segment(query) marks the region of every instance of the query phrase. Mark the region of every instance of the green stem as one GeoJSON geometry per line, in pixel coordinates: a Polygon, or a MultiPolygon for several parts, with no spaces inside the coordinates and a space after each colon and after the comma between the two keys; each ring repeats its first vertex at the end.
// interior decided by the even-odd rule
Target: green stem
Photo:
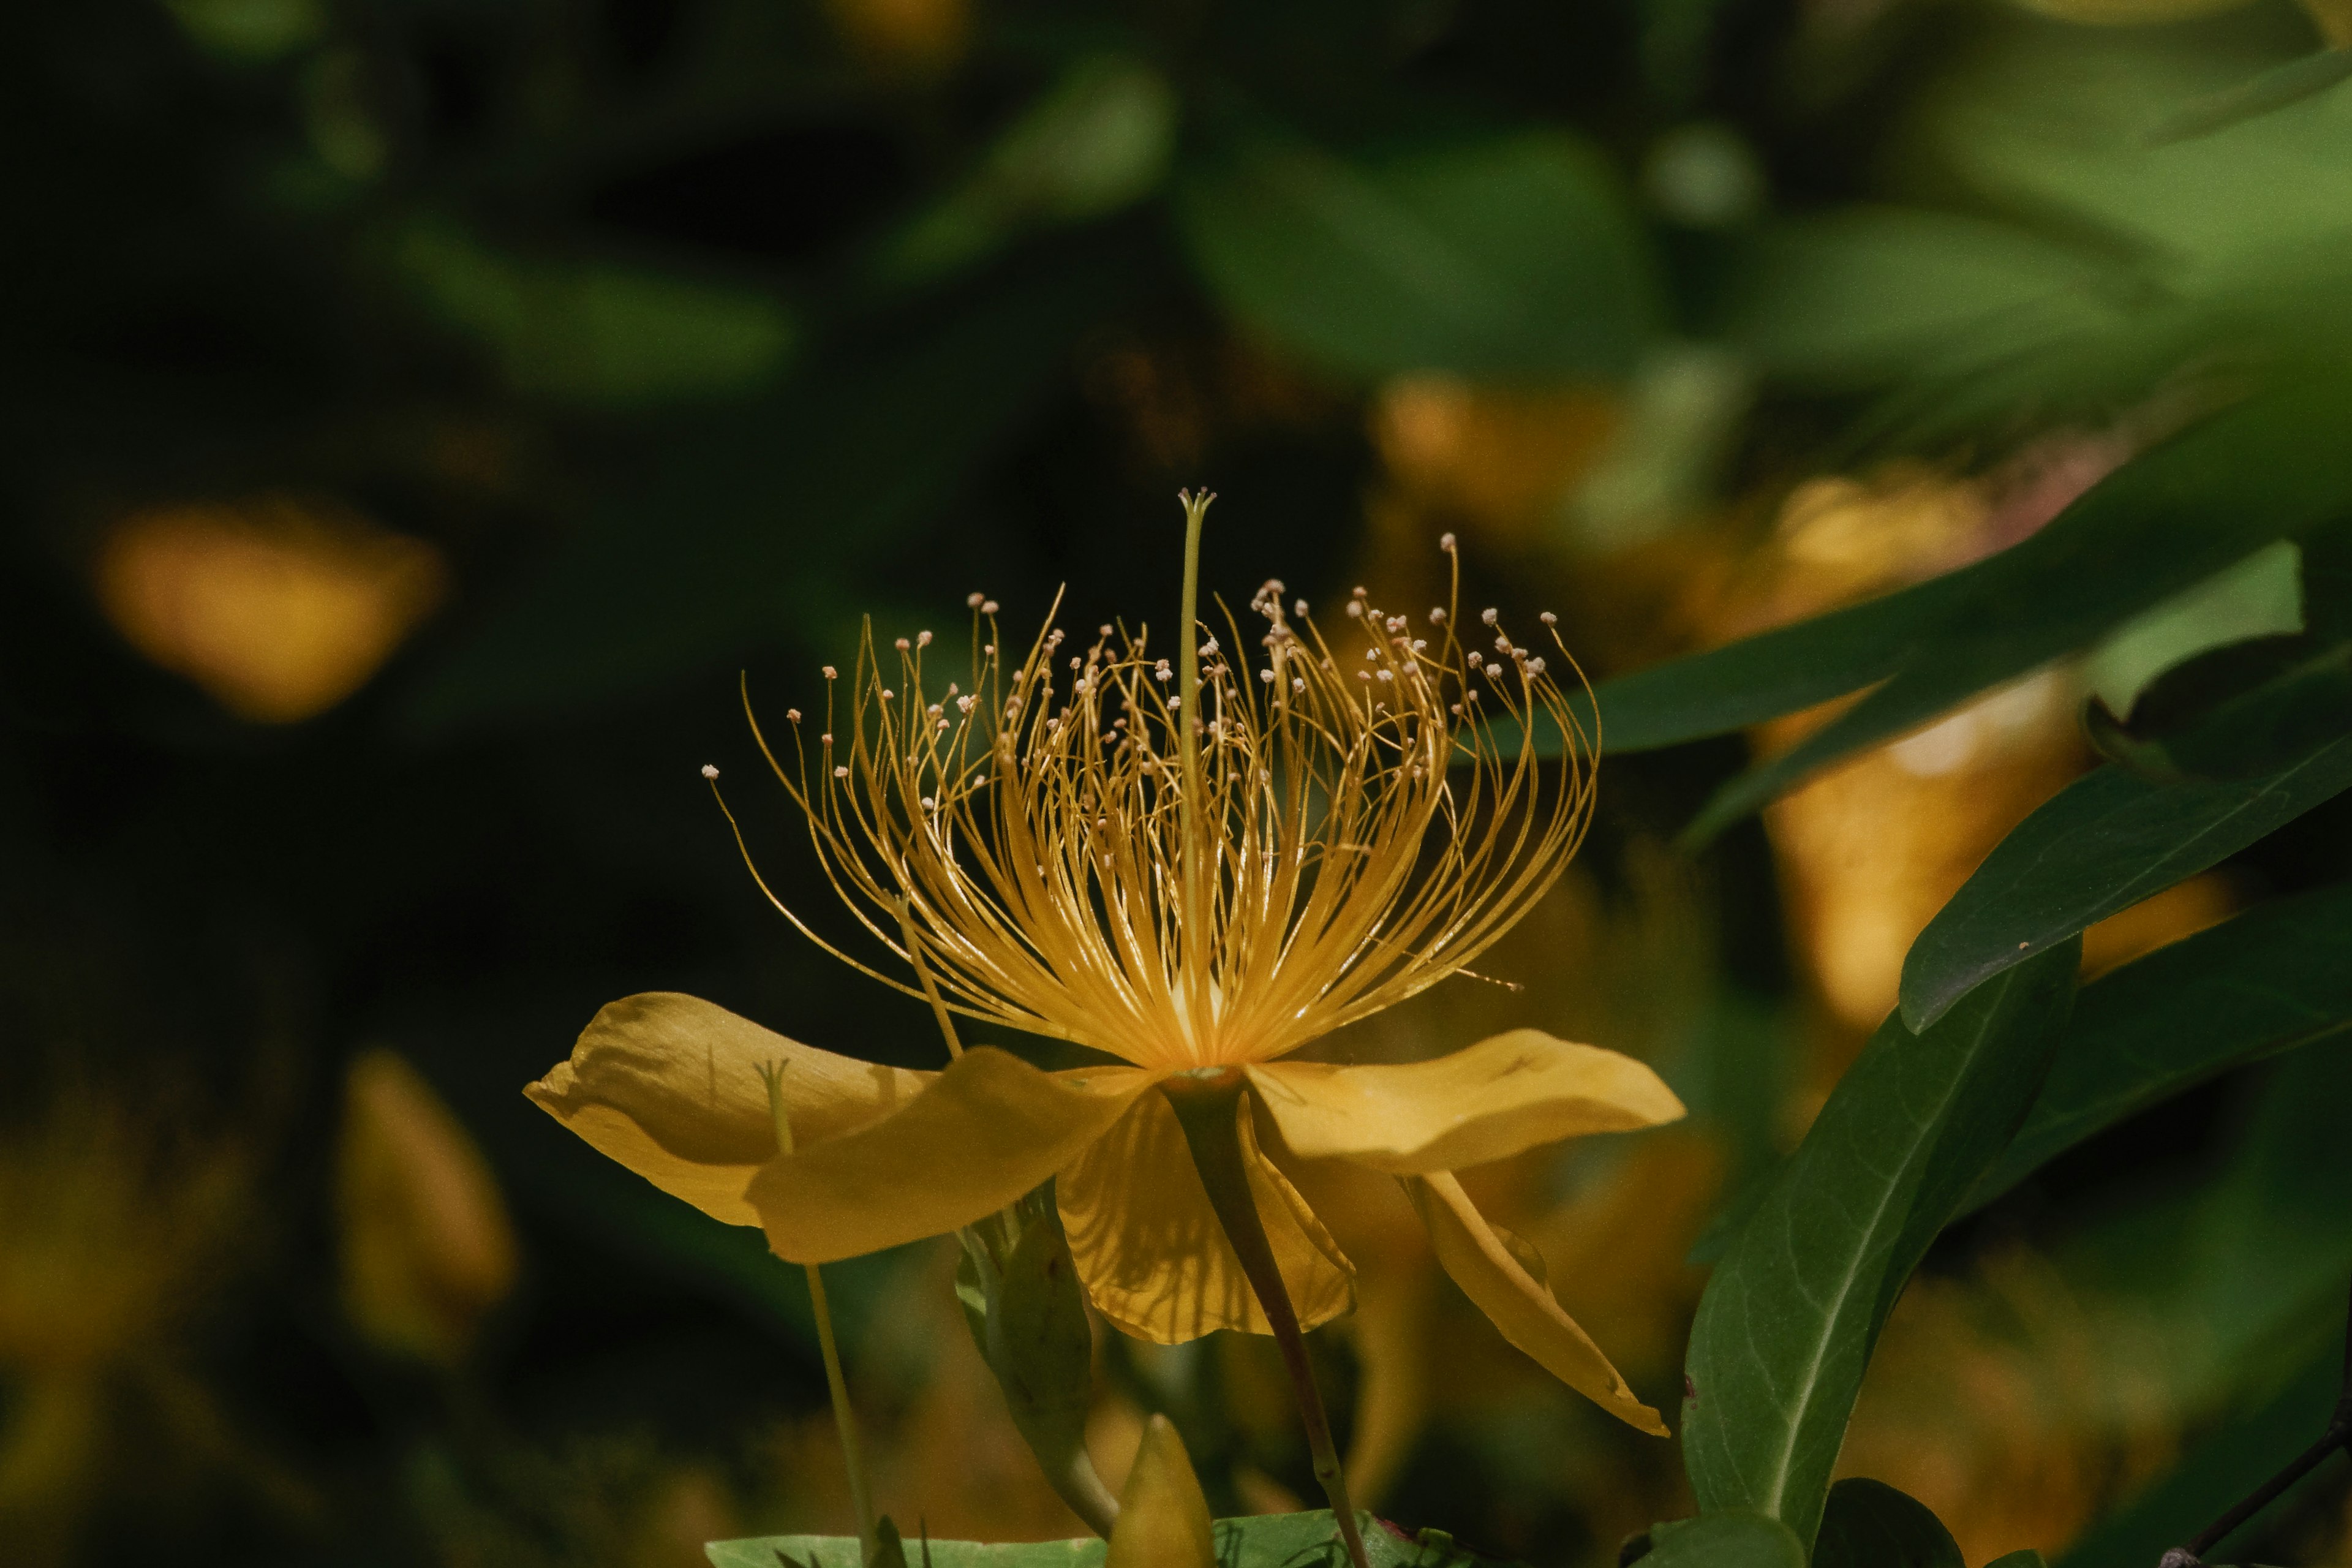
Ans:
{"type": "MultiPolygon", "coordinates": [[[[828,1302],[818,1264],[804,1265],[823,1363],[857,1525],[862,1563],[875,1563],[877,1537],[856,1417],[849,1398],[828,1302]]],[[[794,1152],[794,1139],[782,1093],[783,1062],[762,1067],[779,1154],[789,1155],[794,1152]]]]}
{"type": "Polygon", "coordinates": [[[875,1518],[864,1468],[856,1420],[850,1403],[826,1296],[818,1265],[804,1265],[817,1329],[822,1357],[848,1480],[861,1545],[861,1562],[872,1563],[877,1545],[875,1518]]]}
{"type": "Polygon", "coordinates": [[[1312,1375],[1302,1331],[1251,1190],[1238,1119],[1248,1112],[1244,1092],[1246,1080],[1237,1069],[1224,1068],[1183,1075],[1163,1084],[1163,1091],[1175,1110],[1211,1203],[1268,1321],[1292,1384],[1315,1468],[1355,1568],[1369,1568],[1367,1554],[1321,1396],[1312,1375]]]}

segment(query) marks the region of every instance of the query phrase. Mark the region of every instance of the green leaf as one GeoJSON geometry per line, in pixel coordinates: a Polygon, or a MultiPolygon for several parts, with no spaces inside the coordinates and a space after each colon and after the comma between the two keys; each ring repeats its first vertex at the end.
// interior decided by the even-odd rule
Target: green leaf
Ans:
{"type": "Polygon", "coordinates": [[[2305,631],[2300,551],[2292,541],[2280,540],[2185,593],[2140,615],[2108,637],[2085,658],[2084,685],[2116,714],[2129,717],[2139,694],[2162,673],[2204,652],[2254,638],[2296,635],[2305,631]]]}
{"type": "Polygon", "coordinates": [[[2013,969],[1968,996],[1932,1029],[1915,1035],[1891,1016],[1843,1080],[1708,1283],[1690,1337],[1683,1434],[1685,1458],[1703,1512],[1741,1507],[1777,1517],[1809,1543],[1820,1521],[1831,1473],[1873,1345],[1896,1295],[1934,1237],[2015,1133],[2035,1097],[2065,1021],[2079,952],[2071,945],[2013,969]]]}
{"type": "Polygon", "coordinates": [[[1963,1554],[1948,1531],[1929,1508],[1896,1489],[1874,1479],[1850,1477],[1831,1487],[1811,1559],[1812,1568],[1966,1568],[1963,1554]]]}
{"type": "Polygon", "coordinates": [[[2046,1568],[2046,1563],[2042,1553],[2035,1549],[2024,1548],[2004,1554],[1990,1561],[1985,1568],[2046,1568]]]}
{"type": "Polygon", "coordinates": [[[1610,751],[1646,750],[1737,730],[1882,682],[1864,700],[1808,740],[1726,786],[1691,830],[1704,837],[1814,771],[1863,746],[1905,732],[1972,695],[2082,648],[2279,538],[2298,535],[2352,512],[2352,447],[2336,438],[2352,394],[2341,380],[2320,378],[2282,385],[2197,425],[2118,469],[2030,539],[1975,564],[1892,595],[1601,684],[1582,711],[1596,710],[1610,751]]]}
{"type": "Polygon", "coordinates": [[[1778,374],[1818,385],[1853,387],[1900,376],[1956,373],[2011,357],[2074,332],[2108,325],[2115,318],[2113,268],[2019,227],[1945,213],[1885,207],[1857,207],[1773,226],[1751,244],[1728,324],[1731,337],[1778,374]]]}
{"type": "Polygon", "coordinates": [[[1901,1012],[1916,1027],[1927,1026],[1983,980],[2076,935],[2086,927],[2215,864],[2352,784],[2352,736],[2346,735],[2274,773],[2246,781],[2157,783],[2111,763],[2070,784],[2008,835],[1928,924],[1906,954],[1901,984],[1901,1012]]]}
{"type": "MultiPolygon", "coordinates": [[[[1221,1520],[1214,1524],[1219,1568],[1345,1568],[1347,1559],[1328,1510],[1221,1520]]],[[[908,1563],[919,1565],[927,1550],[932,1568],[1099,1568],[1107,1549],[1104,1541],[1089,1538],[1027,1543],[983,1543],[936,1540],[909,1545],[908,1563]]],[[[712,1542],[705,1548],[712,1568],[861,1568],[855,1537],[793,1535],[712,1542]]],[[[1407,1538],[1366,1512],[1358,1516],[1372,1568],[1472,1568],[1485,1561],[1434,1530],[1407,1538]]],[[[1785,1561],[1785,1568],[1802,1568],[1801,1554],[1785,1561]]],[[[1784,1568],[1784,1560],[1771,1559],[1769,1568],[1784,1568]]],[[[1767,1560],[1759,1557],[1756,1568],[1767,1568],[1767,1560]]]]}
{"type": "Polygon", "coordinates": [[[528,260],[490,248],[453,224],[438,219],[415,222],[401,233],[391,249],[394,270],[436,316],[485,344],[511,386],[552,399],[596,405],[638,405],[671,399],[738,394],[769,382],[781,371],[800,337],[798,324],[781,299],[761,291],[590,259],[528,260]]]}
{"type": "Polygon", "coordinates": [[[2098,640],[2136,616],[2211,576],[2271,542],[2338,521],[2352,511],[2352,446],[2336,436],[2352,401],[2352,384],[2326,378],[2278,389],[2213,417],[2119,468],[2032,537],[1943,581],[1948,599],[1936,623],[1909,643],[1890,678],[1829,724],[1723,787],[1685,832],[1701,842],[1820,769],[1858,750],[1901,735],[1986,689],[2020,678],[2098,640]]]}
{"type": "Polygon", "coordinates": [[[2352,882],[2261,905],[2219,927],[2171,943],[2084,988],[2043,1087],[2017,1138],[1971,1196],[1971,1205],[1989,1201],[2069,1147],[2178,1092],[2237,1066],[2352,1031],[2352,882]]]}
{"type": "Polygon", "coordinates": [[[1176,208],[1186,245],[1206,284],[1233,315],[1266,339],[1337,374],[1369,379],[1418,370],[1549,377],[1625,373],[1660,314],[1651,265],[1605,163],[1580,141],[1548,131],[1465,141],[1376,161],[1348,160],[1299,142],[1262,134],[1184,181],[1176,208]]]}
{"type": "Polygon", "coordinates": [[[1653,1549],[1639,1560],[1652,1568],[1805,1568],[1805,1549],[1796,1535],[1781,1521],[1750,1510],[1735,1509],[1705,1513],[1697,1518],[1659,1524],[1651,1531],[1653,1549]]]}

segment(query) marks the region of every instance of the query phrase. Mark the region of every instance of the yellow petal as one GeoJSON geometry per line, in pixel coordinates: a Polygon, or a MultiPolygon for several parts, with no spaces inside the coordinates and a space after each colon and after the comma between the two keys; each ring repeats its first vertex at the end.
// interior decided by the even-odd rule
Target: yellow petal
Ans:
{"type": "Polygon", "coordinates": [[[570,1058],[524,1093],[593,1146],[664,1190],[728,1224],[758,1225],[761,1218],[744,1195],[747,1184],[777,1150],[762,1068],[782,1064],[784,1091],[798,1141],[815,1142],[864,1127],[912,1100],[934,1075],[872,1064],[801,1045],[702,999],[679,994],[651,992],[617,1001],[602,1009],[581,1036],[570,1058]]]}
{"type": "Polygon", "coordinates": [[[1669,1436],[1656,1411],[1639,1401],[1601,1352],[1513,1254],[1526,1245],[1486,1222],[1454,1175],[1439,1173],[1399,1178],[1429,1232],[1439,1263],[1509,1342],[1562,1381],[1629,1424],[1654,1436],[1669,1436]]]}
{"type": "Polygon", "coordinates": [[[1451,1171],[1507,1157],[1537,1145],[1587,1133],[1629,1130],[1676,1120],[1685,1113],[1681,1102],[1649,1067],[1613,1051],[1562,1041],[1534,1029],[1517,1029],[1483,1041],[1450,1056],[1413,1064],[1349,1066],[1286,1061],[1256,1064],[1247,1069],[1290,1149],[1303,1158],[1342,1156],[1395,1174],[1451,1171]]]}
{"type": "Polygon", "coordinates": [[[744,1194],[757,1209],[774,1253],[793,1263],[826,1263],[952,1230],[1005,1205],[1045,1182],[1111,1127],[1152,1081],[1151,1075],[1131,1068],[1088,1068],[1049,1074],[998,1049],[975,1047],[890,1114],[842,1136],[802,1142],[796,1152],[772,1160],[760,1170],[744,1194]]]}
{"type": "MultiPolygon", "coordinates": [[[[1223,1328],[1265,1334],[1271,1329],[1208,1199],[1180,1125],[1163,1096],[1154,1092],[1139,1100],[1120,1121],[1057,1177],[1056,1194],[1074,1258],[1097,1309],[1125,1332],[1156,1343],[1181,1343],[1223,1328]]],[[[1300,1322],[1308,1329],[1343,1314],[1353,1305],[1353,1268],[1304,1200],[1258,1149],[1250,1116],[1242,1116],[1241,1129],[1254,1196],[1300,1322]]]]}
{"type": "Polygon", "coordinates": [[[1118,1515],[1108,1540],[1103,1568],[1214,1568],[1216,1559],[1212,1521],[1206,1500],[1178,1432],[1166,1415],[1156,1413],[1150,1417],[1134,1464],[1121,1490],[1118,1515]]]}

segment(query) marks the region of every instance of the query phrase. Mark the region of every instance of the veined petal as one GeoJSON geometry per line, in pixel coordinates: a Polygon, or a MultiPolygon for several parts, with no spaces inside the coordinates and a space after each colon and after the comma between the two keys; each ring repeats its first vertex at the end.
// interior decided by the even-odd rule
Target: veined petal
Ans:
{"type": "Polygon", "coordinates": [[[1302,1158],[1340,1156],[1399,1174],[1450,1171],[1497,1160],[1540,1144],[1582,1134],[1629,1130],[1679,1119],[1685,1108],[1650,1068],[1618,1052],[1559,1040],[1538,1030],[1522,1028],[1492,1037],[1446,1057],[1412,1064],[1349,1066],[1287,1061],[1254,1064],[1247,1070],[1290,1149],[1302,1158]]]}
{"type": "Polygon", "coordinates": [[[602,1153],[726,1224],[758,1225],[761,1218],[745,1195],[745,1186],[777,1150],[762,1068],[783,1067],[782,1089],[798,1139],[814,1142],[865,1126],[912,1100],[934,1075],[867,1063],[800,1044],[699,998],[668,992],[626,997],[603,1008],[582,1033],[570,1058],[523,1092],[602,1153]]]}
{"type": "MultiPolygon", "coordinates": [[[[1207,1196],[1180,1125],[1165,1098],[1154,1092],[1137,1101],[1119,1122],[1056,1177],[1057,1199],[1076,1263],[1097,1310],[1129,1334],[1158,1343],[1181,1343],[1223,1328],[1265,1334],[1272,1331],[1207,1196]]],[[[1249,1115],[1240,1124],[1254,1197],[1302,1327],[1312,1328],[1347,1312],[1353,1305],[1353,1268],[1302,1197],[1259,1149],[1249,1115]]]]}
{"type": "Polygon", "coordinates": [[[1475,1304],[1492,1320],[1504,1338],[1567,1384],[1635,1427],[1658,1437],[1670,1435],[1655,1410],[1639,1401],[1602,1352],[1516,1255],[1515,1239],[1486,1222],[1452,1173],[1399,1178],[1428,1231],[1440,1263],[1475,1304]]]}
{"type": "Polygon", "coordinates": [[[797,1152],[772,1159],[753,1176],[744,1195],[758,1212],[774,1253],[791,1262],[824,1263],[954,1230],[1003,1206],[1045,1181],[1106,1131],[1154,1079],[1133,1068],[1085,1068],[1049,1074],[993,1047],[975,1047],[966,1052],[891,1114],[837,1137],[801,1142],[797,1152]]]}

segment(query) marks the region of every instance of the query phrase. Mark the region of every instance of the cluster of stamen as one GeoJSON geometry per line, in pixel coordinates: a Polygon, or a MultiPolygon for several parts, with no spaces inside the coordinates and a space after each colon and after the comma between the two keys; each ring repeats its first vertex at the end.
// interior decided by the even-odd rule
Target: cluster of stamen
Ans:
{"type": "MultiPolygon", "coordinates": [[[[1052,623],[1016,660],[1004,653],[994,603],[974,594],[967,672],[940,688],[930,632],[878,649],[870,625],[845,681],[829,666],[824,724],[813,739],[792,711],[798,767],[770,762],[807,817],[814,846],[835,888],[869,933],[905,961],[909,927],[948,1005],[971,1016],[1086,1044],[1148,1066],[1187,1067],[1265,1060],[1460,972],[1554,881],[1581,837],[1592,798],[1590,744],[1539,656],[1514,643],[1486,610],[1494,653],[1462,647],[1452,606],[1430,609],[1425,628],[1375,608],[1361,587],[1348,601],[1344,655],[1273,580],[1249,602],[1264,629],[1247,659],[1239,622],[1226,611],[1224,638],[1196,626],[1197,692],[1188,712],[1184,679],[1142,629],[1103,625],[1081,647],[1052,623]]],[[[839,954],[902,991],[915,988],[839,954]]]]}

